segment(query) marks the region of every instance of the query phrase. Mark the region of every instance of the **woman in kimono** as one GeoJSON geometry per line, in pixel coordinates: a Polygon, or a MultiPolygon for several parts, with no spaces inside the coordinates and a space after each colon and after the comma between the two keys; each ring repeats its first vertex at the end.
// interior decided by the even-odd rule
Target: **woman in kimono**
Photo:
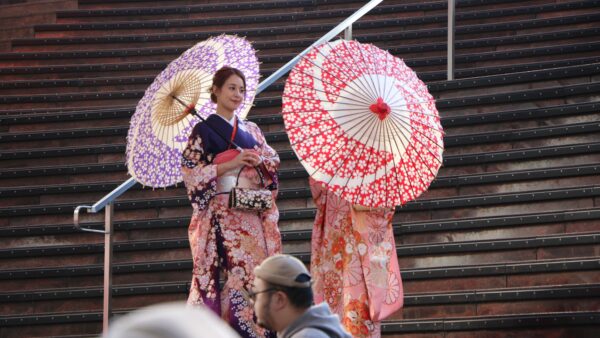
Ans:
{"type": "Polygon", "coordinates": [[[226,320],[243,337],[264,337],[272,334],[255,325],[253,309],[244,298],[241,290],[251,287],[253,279],[253,269],[267,257],[281,252],[281,240],[278,226],[279,212],[274,202],[277,194],[277,170],[279,163],[278,155],[266,142],[263,134],[256,124],[238,119],[234,113],[243,101],[245,94],[245,79],[243,74],[235,68],[224,67],[215,73],[211,90],[211,100],[217,104],[216,113],[194,127],[187,146],[183,152],[182,167],[184,181],[193,210],[188,232],[193,260],[193,276],[187,304],[195,305],[204,304],[226,320]],[[258,170],[262,170],[263,175],[272,189],[273,203],[271,208],[261,212],[228,208],[229,191],[236,183],[236,178],[241,170],[238,187],[260,188],[260,180],[258,170]],[[240,153],[222,137],[232,140],[243,149],[240,153]],[[220,276],[224,283],[220,286],[220,276]]]}
{"type": "Polygon", "coordinates": [[[344,327],[355,337],[381,337],[380,329],[381,321],[403,307],[403,287],[397,259],[394,236],[391,224],[394,209],[370,209],[354,205],[326,190],[322,185],[311,178],[310,185],[313,198],[317,209],[317,213],[312,232],[311,272],[314,282],[313,287],[316,303],[326,301],[334,312],[338,314],[344,327]]]}

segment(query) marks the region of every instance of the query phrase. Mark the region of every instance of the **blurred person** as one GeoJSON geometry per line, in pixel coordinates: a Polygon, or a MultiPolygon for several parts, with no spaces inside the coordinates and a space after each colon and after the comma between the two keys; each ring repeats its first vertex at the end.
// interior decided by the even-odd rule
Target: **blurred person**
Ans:
{"type": "Polygon", "coordinates": [[[217,316],[211,311],[203,307],[187,307],[185,303],[181,302],[175,302],[155,305],[140,309],[118,318],[109,326],[108,333],[103,336],[106,338],[239,338],[239,335],[217,316]]]}
{"type": "Polygon", "coordinates": [[[276,255],[266,259],[254,269],[255,278],[253,287],[247,291],[247,298],[253,303],[258,325],[276,332],[278,338],[347,338],[352,337],[342,328],[338,316],[330,311],[329,306],[325,303],[313,305],[313,295],[311,285],[311,276],[303,263],[295,257],[288,255],[276,255]]]}

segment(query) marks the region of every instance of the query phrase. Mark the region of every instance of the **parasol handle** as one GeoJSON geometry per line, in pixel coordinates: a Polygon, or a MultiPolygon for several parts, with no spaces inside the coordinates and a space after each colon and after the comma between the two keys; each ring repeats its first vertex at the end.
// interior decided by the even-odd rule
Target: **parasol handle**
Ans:
{"type": "Polygon", "coordinates": [[[210,124],[206,123],[206,120],[199,114],[198,113],[193,104],[191,104],[187,105],[187,104],[177,97],[173,95],[171,95],[173,99],[174,99],[179,103],[185,107],[186,107],[186,111],[197,117],[203,122],[205,122],[208,127],[226,142],[234,146],[237,150],[241,152],[242,148],[233,141],[225,137],[219,132],[210,126],[210,124]]]}

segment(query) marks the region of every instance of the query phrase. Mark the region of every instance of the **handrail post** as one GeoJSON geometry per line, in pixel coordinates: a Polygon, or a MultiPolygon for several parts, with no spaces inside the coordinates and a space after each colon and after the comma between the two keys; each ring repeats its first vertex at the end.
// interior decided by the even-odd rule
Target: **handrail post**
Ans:
{"type": "Polygon", "coordinates": [[[114,205],[111,201],[105,208],[105,230],[104,261],[103,306],[103,331],[106,336],[108,333],[109,322],[112,312],[112,274],[113,240],[113,227],[114,205]]]}
{"type": "Polygon", "coordinates": [[[455,37],[455,0],[448,0],[448,16],[447,39],[447,80],[454,80],[454,65],[455,57],[454,59],[455,47],[454,41],[455,37]]]}
{"type": "Polygon", "coordinates": [[[347,40],[352,40],[352,25],[349,25],[344,31],[344,39],[347,40]]]}

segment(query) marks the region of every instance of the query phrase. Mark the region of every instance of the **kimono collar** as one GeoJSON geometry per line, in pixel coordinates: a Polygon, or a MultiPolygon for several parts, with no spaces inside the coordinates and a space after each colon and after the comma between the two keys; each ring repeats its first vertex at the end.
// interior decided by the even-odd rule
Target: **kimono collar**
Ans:
{"type": "MultiPolygon", "coordinates": [[[[197,125],[199,135],[202,140],[204,151],[216,155],[228,149],[230,145],[229,142],[233,129],[227,120],[221,117],[214,116],[215,114],[210,114],[203,123],[202,122],[197,125]]],[[[243,128],[242,120],[236,117],[238,126],[237,132],[234,139],[235,143],[242,148],[248,149],[252,149],[259,144],[258,143],[249,131],[243,128]]]]}
{"type": "Polygon", "coordinates": [[[238,121],[238,128],[247,131],[244,125],[243,120],[238,118],[234,113],[234,115],[231,120],[228,120],[224,117],[220,115],[215,113],[215,114],[228,123],[232,126],[234,125],[236,118],[238,121]]]}

